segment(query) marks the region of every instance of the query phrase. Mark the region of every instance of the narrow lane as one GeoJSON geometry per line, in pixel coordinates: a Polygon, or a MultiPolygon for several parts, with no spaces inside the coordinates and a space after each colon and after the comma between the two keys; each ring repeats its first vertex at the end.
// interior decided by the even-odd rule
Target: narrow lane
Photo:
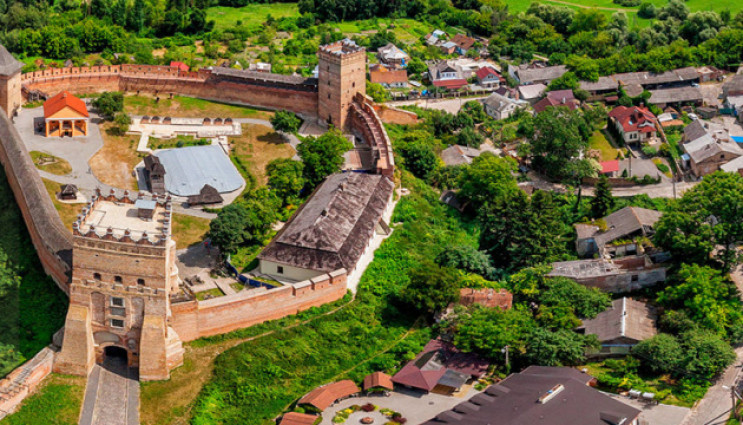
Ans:
{"type": "Polygon", "coordinates": [[[117,357],[109,357],[103,365],[95,365],[88,378],[84,400],[79,425],[139,425],[139,385],[137,373],[135,369],[127,367],[125,359],[117,357]]]}

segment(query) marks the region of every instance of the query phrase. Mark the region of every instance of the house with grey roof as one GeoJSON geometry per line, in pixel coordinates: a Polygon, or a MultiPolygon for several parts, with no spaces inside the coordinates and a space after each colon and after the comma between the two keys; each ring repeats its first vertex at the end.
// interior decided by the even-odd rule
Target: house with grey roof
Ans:
{"type": "Polygon", "coordinates": [[[536,84],[543,84],[548,85],[549,83],[565,74],[568,70],[567,66],[563,65],[551,66],[546,66],[539,64],[524,64],[517,66],[509,65],[509,74],[521,84],[523,85],[536,84]]]}
{"type": "MultiPolygon", "coordinates": [[[[563,277],[571,279],[582,285],[612,293],[625,293],[653,286],[658,283],[666,280],[666,268],[660,263],[654,263],[649,255],[633,255],[624,257],[587,259],[552,263],[552,269],[546,276],[551,277],[563,277]]],[[[659,254],[656,259],[663,258],[659,254]]]]}
{"type": "Polygon", "coordinates": [[[491,117],[497,120],[505,119],[511,116],[520,109],[524,109],[528,107],[530,103],[517,99],[513,99],[497,93],[493,93],[488,97],[482,100],[485,112],[491,117]]]}
{"type": "Polygon", "coordinates": [[[743,156],[743,150],[736,142],[732,140],[727,130],[722,125],[697,119],[684,128],[684,133],[682,147],[686,154],[682,157],[685,166],[689,167],[694,175],[701,177],[716,171],[726,164],[738,158],[743,156]]]}
{"type": "Polygon", "coordinates": [[[638,238],[646,239],[654,234],[654,226],[663,214],[658,211],[636,207],[625,207],[599,220],[589,223],[580,223],[575,225],[577,234],[576,247],[578,255],[582,257],[592,257],[597,254],[602,257],[607,256],[613,257],[639,254],[642,250],[641,243],[636,242],[638,238]]]}
{"type": "Polygon", "coordinates": [[[610,307],[592,319],[583,320],[582,324],[577,330],[582,333],[596,335],[601,345],[600,349],[589,353],[590,357],[603,357],[628,354],[634,345],[657,334],[657,313],[654,307],[646,303],[623,297],[613,301],[610,307]]]}
{"type": "Polygon", "coordinates": [[[310,198],[295,214],[263,251],[257,257],[260,262],[260,273],[275,277],[278,281],[304,281],[323,274],[345,269],[349,274],[354,270],[358,261],[367,250],[375,234],[388,234],[390,230],[388,226],[394,183],[386,176],[352,172],[332,174],[317,188],[310,198]]]}
{"type": "Polygon", "coordinates": [[[377,51],[377,56],[381,63],[385,64],[392,67],[405,67],[409,59],[409,55],[395,45],[391,43],[379,48],[377,51]]]}
{"type": "Polygon", "coordinates": [[[641,411],[591,387],[594,378],[575,369],[563,367],[548,367],[530,366],[521,372],[512,374],[503,380],[487,388],[482,392],[427,421],[422,425],[532,425],[539,424],[562,425],[639,425],[641,411]]]}

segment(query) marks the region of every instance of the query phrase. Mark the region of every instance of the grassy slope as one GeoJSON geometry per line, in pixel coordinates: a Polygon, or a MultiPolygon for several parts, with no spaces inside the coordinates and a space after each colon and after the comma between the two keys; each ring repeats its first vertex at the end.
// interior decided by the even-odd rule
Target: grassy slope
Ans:
{"type": "Polygon", "coordinates": [[[242,25],[251,29],[258,28],[266,19],[269,14],[274,18],[289,17],[295,17],[299,15],[296,3],[272,3],[270,4],[251,4],[240,8],[224,7],[212,7],[207,9],[207,18],[216,22],[215,29],[223,29],[236,25],[238,20],[242,21],[242,25]]]}
{"type": "Polygon", "coordinates": [[[452,212],[438,202],[435,194],[421,184],[415,182],[413,194],[401,200],[392,222],[403,222],[377,252],[374,260],[362,278],[356,302],[334,314],[320,318],[304,326],[286,330],[230,349],[216,359],[213,377],[200,394],[196,404],[193,423],[200,424],[222,423],[267,424],[306,392],[319,385],[346,377],[359,381],[365,374],[375,370],[393,371],[406,358],[415,353],[430,335],[426,329],[420,330],[413,326],[414,318],[399,313],[388,301],[407,283],[407,272],[427,258],[432,258],[447,246],[476,243],[476,236],[452,212]]]}
{"type": "MultiPolygon", "coordinates": [[[[20,277],[20,285],[11,287],[6,295],[0,297],[2,312],[0,316],[0,344],[10,345],[26,359],[30,358],[51,341],[52,335],[63,325],[67,304],[65,296],[45,274],[42,268],[27,232],[25,224],[17,207],[4,173],[0,169],[0,204],[4,206],[0,211],[0,220],[3,230],[0,234],[0,249],[6,253],[10,263],[20,277]]],[[[10,370],[0,370],[1,377],[10,370]]]]}
{"type": "Polygon", "coordinates": [[[198,244],[203,241],[209,229],[210,220],[205,218],[196,217],[180,214],[174,214],[172,228],[173,238],[176,242],[179,249],[182,249],[192,245],[198,244]]]}
{"type": "Polygon", "coordinates": [[[40,424],[51,425],[77,425],[85,387],[85,377],[80,377],[52,374],[42,385],[38,392],[26,399],[21,409],[2,421],[2,425],[36,425],[40,424]]]}

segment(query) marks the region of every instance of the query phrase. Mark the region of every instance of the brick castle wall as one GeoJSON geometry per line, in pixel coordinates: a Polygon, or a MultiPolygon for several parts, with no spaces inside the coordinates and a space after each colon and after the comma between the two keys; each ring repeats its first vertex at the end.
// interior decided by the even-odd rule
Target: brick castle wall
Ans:
{"type": "Polygon", "coordinates": [[[332,273],[319,276],[310,280],[265,291],[256,290],[242,291],[236,294],[205,301],[190,301],[171,304],[172,317],[169,324],[178,334],[182,341],[189,341],[204,337],[216,335],[247,327],[270,320],[274,320],[340,299],[346,294],[346,270],[340,270],[332,273]]]}
{"type": "Polygon", "coordinates": [[[229,79],[213,74],[208,70],[201,70],[197,72],[182,72],[168,66],[138,65],[114,65],[110,66],[57,68],[23,74],[21,78],[24,88],[28,91],[36,90],[52,95],[64,90],[79,94],[103,92],[107,91],[146,92],[168,94],[174,94],[268,109],[284,109],[308,116],[316,116],[318,107],[316,86],[284,84],[280,83],[273,84],[249,78],[239,79],[229,79]]]}
{"type": "Polygon", "coordinates": [[[30,360],[14,370],[5,378],[0,381],[0,421],[7,415],[13,413],[25,398],[36,390],[41,383],[52,371],[54,353],[51,348],[47,347],[43,349],[30,360]]]}

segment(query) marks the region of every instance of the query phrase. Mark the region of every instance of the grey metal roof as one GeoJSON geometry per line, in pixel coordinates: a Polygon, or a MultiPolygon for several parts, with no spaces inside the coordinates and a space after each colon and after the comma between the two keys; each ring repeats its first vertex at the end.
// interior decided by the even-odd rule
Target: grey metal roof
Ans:
{"type": "Polygon", "coordinates": [[[156,209],[157,203],[153,200],[139,199],[135,201],[135,207],[139,209],[152,210],[156,209]]]}
{"type": "Polygon", "coordinates": [[[201,189],[207,184],[215,188],[220,193],[235,191],[245,183],[237,170],[220,146],[216,145],[196,146],[172,149],[160,151],[157,155],[167,171],[165,175],[165,182],[166,190],[177,196],[189,196],[199,194],[201,189]]]}
{"type": "Polygon", "coordinates": [[[699,87],[689,86],[691,87],[682,87],[656,90],[650,91],[651,95],[650,99],[647,101],[651,104],[660,104],[682,102],[688,102],[692,101],[697,102],[703,100],[703,95],[699,87]]]}
{"type": "Polygon", "coordinates": [[[3,45],[0,45],[0,75],[9,76],[14,74],[18,72],[22,69],[24,65],[13,57],[3,45]]]}
{"type": "Polygon", "coordinates": [[[311,197],[295,214],[290,221],[263,251],[258,255],[259,260],[271,261],[306,269],[328,272],[344,268],[352,270],[368,244],[387,206],[394,188],[394,182],[381,175],[374,175],[352,172],[330,175],[316,190],[311,197]]]}

